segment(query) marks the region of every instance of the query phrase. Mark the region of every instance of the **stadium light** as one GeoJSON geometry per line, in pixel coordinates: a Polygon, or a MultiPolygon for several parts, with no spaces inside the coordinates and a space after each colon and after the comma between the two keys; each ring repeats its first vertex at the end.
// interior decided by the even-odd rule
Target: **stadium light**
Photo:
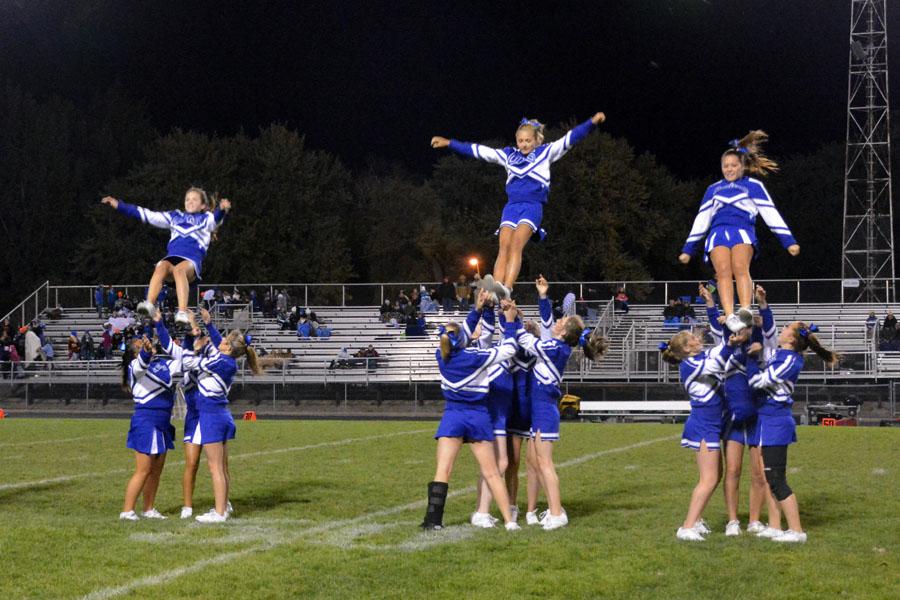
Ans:
{"type": "Polygon", "coordinates": [[[477,258],[473,257],[471,258],[470,258],[468,262],[469,262],[470,266],[474,267],[478,276],[480,277],[480,274],[479,261],[477,258]]]}

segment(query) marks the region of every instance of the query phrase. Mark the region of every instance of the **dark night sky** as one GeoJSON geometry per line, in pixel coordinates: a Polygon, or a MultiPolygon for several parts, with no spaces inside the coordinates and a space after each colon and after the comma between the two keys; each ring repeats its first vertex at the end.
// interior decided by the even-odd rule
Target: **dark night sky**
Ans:
{"type": "MultiPolygon", "coordinates": [[[[522,3],[454,2],[234,2],[99,0],[0,0],[0,80],[14,83],[39,96],[55,93],[77,101],[116,82],[146,103],[154,124],[163,131],[173,127],[230,134],[242,128],[249,133],[275,120],[306,133],[308,145],[335,153],[351,166],[359,166],[372,154],[426,175],[436,155],[427,145],[432,134],[479,140],[512,139],[517,121],[526,114],[552,124],[606,110],[609,131],[656,155],[681,176],[713,177],[724,142],[752,128],[765,128],[772,135],[771,153],[799,152],[844,137],[850,0],[624,0],[619,2],[545,3],[532,10],[522,3]]],[[[900,5],[889,1],[888,35],[900,35],[900,5]]],[[[900,67],[896,43],[889,58],[894,68],[900,67]]],[[[896,106],[898,75],[892,86],[896,106]]]]}

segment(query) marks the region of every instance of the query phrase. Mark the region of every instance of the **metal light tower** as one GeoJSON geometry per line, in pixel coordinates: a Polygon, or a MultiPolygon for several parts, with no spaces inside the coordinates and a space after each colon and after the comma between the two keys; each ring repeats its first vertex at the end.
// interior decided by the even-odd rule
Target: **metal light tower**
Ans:
{"type": "Polygon", "coordinates": [[[849,62],[842,260],[842,301],[887,302],[893,300],[893,279],[895,275],[892,212],[886,13],[886,0],[852,0],[849,62]],[[859,280],[859,287],[846,287],[849,280],[859,280]]]}

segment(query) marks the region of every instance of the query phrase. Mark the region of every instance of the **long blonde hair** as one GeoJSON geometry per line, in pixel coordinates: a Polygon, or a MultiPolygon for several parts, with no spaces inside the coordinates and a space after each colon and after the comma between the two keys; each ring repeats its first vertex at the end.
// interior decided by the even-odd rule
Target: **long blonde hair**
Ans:
{"type": "Polygon", "coordinates": [[[685,348],[692,334],[687,331],[681,331],[670,338],[670,339],[663,349],[661,346],[662,358],[667,363],[678,365],[686,356],[686,352],[685,348]]]}
{"type": "Polygon", "coordinates": [[[802,354],[805,350],[811,350],[821,358],[830,367],[835,366],[841,358],[840,354],[824,347],[809,325],[801,321],[794,323],[794,341],[793,345],[795,351],[802,354]],[[806,335],[802,335],[805,331],[806,335]]]}
{"type": "Polygon", "coordinates": [[[732,141],[733,147],[725,151],[722,156],[733,155],[739,157],[746,173],[761,176],[765,176],[772,172],[777,172],[779,168],[778,164],[767,156],[762,150],[762,144],[768,141],[769,135],[764,130],[752,130],[741,139],[732,141]]]}
{"type": "Polygon", "coordinates": [[[248,365],[254,375],[258,375],[262,373],[262,369],[257,355],[255,351],[247,342],[247,337],[239,330],[233,330],[225,337],[232,349],[231,356],[236,359],[246,355],[248,365]]]}

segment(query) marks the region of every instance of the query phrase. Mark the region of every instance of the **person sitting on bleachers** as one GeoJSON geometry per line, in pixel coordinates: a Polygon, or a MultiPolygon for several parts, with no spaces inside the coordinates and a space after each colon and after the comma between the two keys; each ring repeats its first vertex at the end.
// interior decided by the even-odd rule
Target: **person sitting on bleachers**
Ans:
{"type": "Polygon", "coordinates": [[[873,339],[878,325],[878,320],[876,315],[874,311],[870,311],[870,312],[866,320],[866,339],[869,340],[873,339]]]}
{"type": "Polygon", "coordinates": [[[668,305],[663,309],[664,325],[668,327],[669,326],[676,327],[680,326],[681,320],[681,315],[675,299],[670,299],[668,305]]]}
{"type": "Polygon", "coordinates": [[[304,313],[301,313],[299,319],[296,330],[299,339],[307,339],[313,336],[313,329],[311,324],[304,313]]]}
{"type": "Polygon", "coordinates": [[[333,359],[329,365],[328,369],[332,370],[336,368],[346,368],[350,367],[350,355],[347,346],[342,346],[338,354],[336,359],[333,359]]]}
{"type": "Polygon", "coordinates": [[[53,346],[52,340],[49,336],[45,336],[44,343],[41,349],[41,353],[44,361],[49,361],[53,360],[55,353],[53,346]]]}
{"type": "Polygon", "coordinates": [[[94,360],[94,344],[93,339],[89,331],[85,331],[81,338],[79,355],[82,360],[94,360]]]}
{"type": "Polygon", "coordinates": [[[25,326],[26,330],[24,334],[25,338],[25,350],[24,354],[26,362],[32,362],[40,359],[40,339],[30,326],[25,326]]]}
{"type": "Polygon", "coordinates": [[[888,310],[885,318],[882,323],[881,336],[883,340],[890,342],[896,338],[897,330],[897,320],[892,311],[888,310]]]}
{"type": "Polygon", "coordinates": [[[629,313],[629,298],[624,288],[619,288],[616,293],[614,297],[614,310],[618,312],[629,313]]]}
{"type": "Polygon", "coordinates": [[[425,329],[425,321],[424,317],[420,312],[415,314],[410,314],[406,321],[405,335],[408,337],[421,337],[427,335],[425,329]]]}
{"type": "Polygon", "coordinates": [[[103,331],[101,335],[101,341],[98,348],[98,359],[108,359],[112,358],[112,347],[113,343],[112,340],[111,327],[109,323],[105,323],[103,327],[103,331]]]}
{"type": "Polygon", "coordinates": [[[423,285],[421,288],[421,299],[419,305],[419,312],[426,313],[433,313],[438,311],[439,307],[434,295],[434,289],[428,290],[423,285]]]}
{"type": "Polygon", "coordinates": [[[68,354],[68,360],[77,360],[79,357],[80,348],[80,344],[78,338],[77,331],[72,330],[70,333],[67,344],[68,354]]]}

